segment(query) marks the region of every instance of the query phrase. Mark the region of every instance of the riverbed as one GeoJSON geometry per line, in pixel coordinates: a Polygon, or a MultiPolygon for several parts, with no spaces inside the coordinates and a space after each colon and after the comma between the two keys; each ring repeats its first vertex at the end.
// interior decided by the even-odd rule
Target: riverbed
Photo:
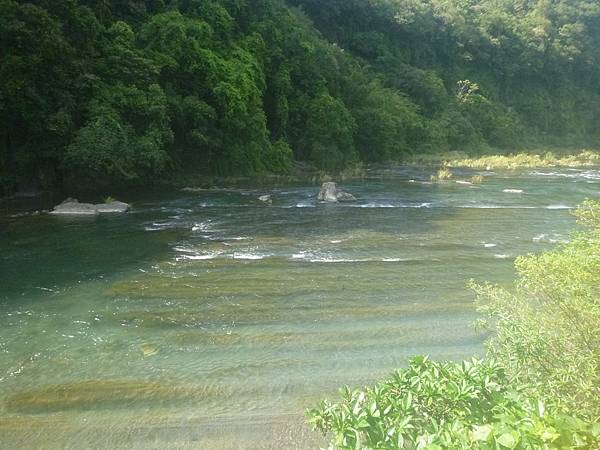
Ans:
{"type": "Polygon", "coordinates": [[[548,168],[515,172],[455,171],[454,179],[441,183],[429,182],[429,170],[401,167],[371,170],[364,179],[343,182],[343,187],[359,199],[355,203],[321,204],[315,200],[319,186],[310,184],[131,194],[132,211],[124,215],[93,217],[58,217],[33,213],[26,202],[4,202],[0,224],[0,448],[205,449],[312,449],[324,442],[304,425],[303,411],[343,385],[358,386],[370,383],[403,366],[411,355],[427,354],[436,359],[459,360],[483,353],[486,336],[471,326],[477,316],[467,284],[471,279],[508,285],[514,277],[513,262],[519,255],[546,250],[567,241],[575,222],[570,210],[587,197],[596,197],[600,183],[599,169],[548,168]],[[481,184],[466,183],[477,173],[485,178],[481,184]],[[266,204],[257,197],[270,193],[273,203],[266,204]]]}

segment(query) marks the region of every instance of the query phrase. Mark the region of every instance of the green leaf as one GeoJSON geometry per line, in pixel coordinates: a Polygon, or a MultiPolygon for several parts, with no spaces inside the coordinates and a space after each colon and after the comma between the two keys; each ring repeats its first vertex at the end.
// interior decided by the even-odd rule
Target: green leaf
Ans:
{"type": "Polygon", "coordinates": [[[597,423],[592,424],[591,428],[590,426],[590,431],[593,436],[596,437],[600,437],[600,422],[595,422],[597,423]]]}
{"type": "Polygon", "coordinates": [[[400,433],[397,437],[397,444],[399,448],[403,448],[404,446],[404,436],[401,434],[400,433]]]}
{"type": "Polygon", "coordinates": [[[517,442],[517,441],[512,434],[508,433],[505,433],[496,439],[497,443],[505,447],[510,448],[514,448],[517,442]]]}
{"type": "Polygon", "coordinates": [[[473,436],[474,440],[479,441],[487,441],[493,429],[490,425],[484,425],[480,426],[476,424],[473,428],[473,436]]]}
{"type": "Polygon", "coordinates": [[[537,404],[538,408],[538,413],[540,417],[544,417],[545,410],[545,406],[543,402],[540,399],[537,404]]]}

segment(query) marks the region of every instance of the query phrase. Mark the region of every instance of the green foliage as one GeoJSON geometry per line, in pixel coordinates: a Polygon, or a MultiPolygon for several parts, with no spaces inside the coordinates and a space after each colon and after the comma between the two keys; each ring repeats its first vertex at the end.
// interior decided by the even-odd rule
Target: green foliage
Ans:
{"type": "Polygon", "coordinates": [[[305,134],[303,138],[304,145],[311,161],[319,167],[329,171],[338,171],[344,168],[348,163],[356,158],[353,136],[356,129],[356,122],[342,101],[327,94],[323,94],[313,99],[308,108],[308,115],[305,134]]]}
{"type": "Polygon", "coordinates": [[[274,173],[281,173],[283,174],[291,172],[293,160],[293,151],[285,140],[281,139],[269,146],[268,154],[265,159],[266,169],[274,173]]]}
{"type": "Polygon", "coordinates": [[[468,118],[474,128],[479,134],[482,140],[492,145],[505,148],[517,144],[519,135],[519,125],[518,118],[508,112],[500,105],[488,99],[482,92],[478,85],[467,80],[461,80],[457,82],[457,90],[456,99],[460,108],[468,118]]]}
{"type": "Polygon", "coordinates": [[[412,152],[425,142],[431,142],[427,135],[426,119],[419,115],[418,110],[405,96],[392,89],[384,87],[377,81],[366,81],[362,83],[357,82],[353,100],[352,114],[356,120],[357,126],[355,139],[361,158],[366,161],[380,161],[397,160],[404,154],[412,152]]]}
{"type": "Polygon", "coordinates": [[[600,212],[600,202],[586,201],[576,214],[581,222],[591,227],[587,232],[574,234],[570,243],[563,245],[554,251],[517,258],[516,265],[519,277],[514,290],[510,290],[490,285],[476,286],[480,309],[488,319],[487,324],[496,332],[489,344],[489,352],[501,362],[515,379],[530,386],[547,398],[557,402],[591,420],[600,420],[600,305],[598,298],[600,283],[600,231],[598,219],[600,212]]]}
{"type": "Polygon", "coordinates": [[[30,182],[50,187],[66,183],[93,182],[150,182],[181,168],[209,174],[227,175],[290,171],[291,159],[314,163],[320,171],[339,172],[359,162],[396,160],[425,152],[523,146],[586,146],[600,138],[597,118],[600,114],[600,6],[593,0],[521,1],[471,0],[327,0],[167,0],[112,2],[58,0],[0,1],[0,192],[7,192],[30,182]],[[152,105],[153,112],[144,113],[145,105],[152,105]]]}
{"type": "Polygon", "coordinates": [[[527,386],[521,385],[509,378],[501,365],[492,360],[474,360],[460,364],[434,362],[424,357],[416,357],[409,362],[408,368],[395,372],[390,379],[365,389],[353,390],[346,388],[341,391],[341,401],[336,404],[325,401],[318,407],[307,412],[311,425],[320,431],[333,434],[332,448],[347,449],[536,449],[567,449],[579,447],[592,448],[600,443],[600,430],[598,426],[567,415],[559,408],[531,395],[527,386]]]}
{"type": "Polygon", "coordinates": [[[169,157],[165,150],[172,137],[170,129],[167,125],[166,98],[159,85],[152,85],[145,91],[132,87],[120,85],[108,86],[100,92],[97,99],[92,103],[90,121],[77,132],[72,143],[67,150],[64,164],[69,169],[75,170],[74,176],[100,176],[108,180],[125,181],[160,173],[166,167],[169,157]]]}
{"type": "Polygon", "coordinates": [[[436,175],[432,175],[431,177],[431,181],[446,181],[452,178],[453,174],[451,170],[446,167],[441,167],[438,171],[436,175]]]}
{"type": "Polygon", "coordinates": [[[575,215],[577,218],[578,223],[590,228],[593,230],[596,229],[596,230],[600,229],[600,206],[598,201],[594,200],[586,199],[575,211],[575,215]]]}

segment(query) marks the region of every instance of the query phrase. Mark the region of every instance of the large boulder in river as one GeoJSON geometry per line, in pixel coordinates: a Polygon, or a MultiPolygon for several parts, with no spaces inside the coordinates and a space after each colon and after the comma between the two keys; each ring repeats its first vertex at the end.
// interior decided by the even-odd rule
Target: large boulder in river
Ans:
{"type": "Polygon", "coordinates": [[[318,200],[325,202],[347,202],[356,201],[356,198],[351,194],[346,192],[339,188],[335,182],[325,182],[322,186],[320,191],[318,195],[318,200]]]}
{"type": "Polygon", "coordinates": [[[68,198],[53,209],[49,214],[60,215],[94,215],[108,213],[124,213],[129,209],[129,205],[125,203],[117,201],[113,201],[101,204],[81,203],[76,199],[68,198]]]}

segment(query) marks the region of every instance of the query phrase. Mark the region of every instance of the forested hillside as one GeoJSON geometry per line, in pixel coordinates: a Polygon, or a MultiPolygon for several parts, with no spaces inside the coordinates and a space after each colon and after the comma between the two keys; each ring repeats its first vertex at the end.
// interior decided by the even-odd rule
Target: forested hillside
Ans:
{"type": "Polygon", "coordinates": [[[398,159],[405,154],[453,149],[510,148],[533,146],[593,146],[600,137],[600,4],[593,0],[45,0],[0,0],[0,194],[7,194],[21,187],[98,186],[115,183],[152,183],[185,170],[201,174],[242,175],[290,172],[294,161],[304,161],[331,173],[358,161],[371,162],[398,159]]]}

